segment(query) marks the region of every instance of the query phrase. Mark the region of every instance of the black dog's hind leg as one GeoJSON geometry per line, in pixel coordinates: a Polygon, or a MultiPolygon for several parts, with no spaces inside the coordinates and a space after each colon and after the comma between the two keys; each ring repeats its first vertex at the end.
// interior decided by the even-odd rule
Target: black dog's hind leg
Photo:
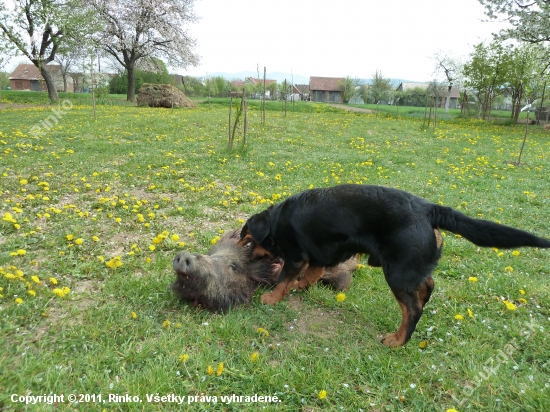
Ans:
{"type": "Polygon", "coordinates": [[[430,275],[421,282],[420,286],[412,290],[404,288],[402,284],[398,281],[394,281],[391,277],[385,276],[393,293],[401,308],[402,314],[402,320],[401,324],[396,332],[388,335],[383,338],[382,343],[389,347],[398,347],[404,345],[411,337],[422,314],[424,305],[429,301],[432,292],[434,288],[434,283],[433,279],[430,275]]]}

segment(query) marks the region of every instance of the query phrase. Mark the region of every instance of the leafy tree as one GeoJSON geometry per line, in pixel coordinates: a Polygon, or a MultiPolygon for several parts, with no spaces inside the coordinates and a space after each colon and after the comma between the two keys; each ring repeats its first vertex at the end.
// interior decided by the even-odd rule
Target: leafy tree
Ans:
{"type": "Polygon", "coordinates": [[[508,50],[498,41],[494,41],[488,45],[481,43],[474,46],[474,51],[470,53],[468,61],[463,65],[463,73],[465,86],[471,88],[480,106],[481,118],[485,119],[490,111],[494,99],[498,94],[502,92],[506,81],[506,74],[508,69],[509,59],[508,50]]]}
{"type": "Polygon", "coordinates": [[[9,8],[4,1],[0,2],[0,51],[5,50],[24,55],[39,69],[45,81],[50,100],[55,102],[59,99],[53,78],[46,65],[54,60],[60,47],[70,48],[77,44],[84,44],[87,31],[92,25],[93,20],[84,1],[78,0],[13,0],[13,8],[9,8]]]}
{"type": "Polygon", "coordinates": [[[369,88],[369,94],[370,98],[374,99],[374,104],[380,101],[384,101],[389,99],[391,91],[394,89],[389,78],[385,78],[381,72],[381,71],[376,70],[373,75],[371,84],[369,88]]]}
{"type": "Polygon", "coordinates": [[[229,88],[230,90],[229,83],[221,76],[217,76],[212,79],[212,81],[215,85],[216,95],[219,97],[227,97],[229,93],[229,88]]]}
{"type": "Polygon", "coordinates": [[[550,1],[546,0],[479,0],[482,5],[485,6],[486,13],[489,18],[495,20],[505,20],[509,22],[512,27],[501,31],[502,38],[512,38],[531,43],[537,43],[550,42],[550,1]]]}
{"type": "Polygon", "coordinates": [[[530,102],[541,96],[543,88],[543,83],[545,79],[545,68],[548,66],[544,63],[544,56],[546,52],[542,46],[534,44],[522,43],[516,46],[512,46],[509,51],[509,63],[507,67],[506,80],[505,87],[512,100],[512,111],[511,118],[517,122],[520,111],[526,100],[530,102]]]}
{"type": "Polygon", "coordinates": [[[184,78],[183,91],[186,95],[191,96],[202,96],[204,87],[203,83],[201,78],[194,77],[190,76],[185,76],[184,78]]]}
{"type": "MultiPolygon", "coordinates": [[[[138,91],[144,83],[163,84],[167,84],[171,82],[171,79],[165,64],[162,60],[157,59],[151,67],[157,67],[157,71],[151,71],[136,69],[134,76],[135,76],[134,93],[138,91]]],[[[127,72],[123,72],[118,74],[110,80],[109,85],[110,93],[121,94],[128,94],[128,79],[127,72]]]]}
{"type": "Polygon", "coordinates": [[[104,50],[115,58],[126,70],[128,81],[127,101],[135,101],[137,62],[147,57],[167,57],[169,66],[176,67],[184,67],[197,64],[199,59],[193,52],[195,45],[195,40],[190,37],[186,29],[187,24],[197,20],[192,8],[194,0],[90,0],[90,3],[98,13],[104,26],[102,30],[96,34],[104,50]]]}
{"type": "Polygon", "coordinates": [[[360,85],[360,80],[357,78],[352,78],[351,76],[347,76],[340,82],[339,86],[343,93],[343,99],[345,103],[349,102],[352,98],[358,95],[358,89],[360,85]]]}
{"type": "Polygon", "coordinates": [[[403,92],[402,99],[403,105],[410,106],[424,106],[426,103],[426,98],[427,90],[421,87],[414,87],[403,92]]]}
{"type": "Polygon", "coordinates": [[[9,78],[9,74],[5,72],[0,72],[0,90],[5,90],[10,85],[9,78]]]}
{"type": "Polygon", "coordinates": [[[358,91],[359,96],[360,96],[366,104],[368,101],[369,85],[367,84],[361,84],[358,91]]]}
{"type": "Polygon", "coordinates": [[[271,99],[275,99],[275,97],[277,90],[278,86],[277,82],[274,81],[266,85],[266,89],[270,92],[270,97],[271,99]]]}

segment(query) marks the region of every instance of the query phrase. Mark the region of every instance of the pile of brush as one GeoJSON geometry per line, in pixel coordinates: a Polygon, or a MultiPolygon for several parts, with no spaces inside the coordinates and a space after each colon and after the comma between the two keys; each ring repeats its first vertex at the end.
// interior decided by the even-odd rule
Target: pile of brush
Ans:
{"type": "Polygon", "coordinates": [[[163,107],[167,108],[178,107],[182,107],[193,108],[197,106],[188,98],[178,89],[174,86],[169,84],[154,84],[144,83],[138,92],[137,101],[138,105],[152,107],[163,107]]]}

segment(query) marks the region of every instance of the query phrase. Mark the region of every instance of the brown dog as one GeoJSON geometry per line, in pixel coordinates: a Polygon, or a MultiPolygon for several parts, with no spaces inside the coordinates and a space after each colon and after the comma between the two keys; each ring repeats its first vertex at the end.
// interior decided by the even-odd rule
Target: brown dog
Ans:
{"type": "Polygon", "coordinates": [[[526,246],[550,248],[550,241],[517,229],[485,220],[473,219],[451,208],[434,204],[404,191],[386,187],[366,185],[342,185],[333,187],[306,191],[298,194],[249,218],[243,227],[241,235],[243,239],[251,238],[260,248],[258,253],[284,258],[285,262],[277,287],[273,291],[260,297],[263,303],[272,304],[279,302],[292,287],[302,288],[314,283],[323,275],[325,267],[337,265],[354,255],[362,253],[369,254],[369,265],[382,267],[387,282],[401,307],[402,321],[397,331],[386,336],[382,342],[387,346],[394,347],[404,345],[411,337],[434,288],[434,282],[431,274],[441,255],[441,240],[437,229],[444,229],[459,234],[476,245],[486,247],[511,248],[526,246]],[[299,283],[294,282],[305,269],[304,277],[299,283]]]}

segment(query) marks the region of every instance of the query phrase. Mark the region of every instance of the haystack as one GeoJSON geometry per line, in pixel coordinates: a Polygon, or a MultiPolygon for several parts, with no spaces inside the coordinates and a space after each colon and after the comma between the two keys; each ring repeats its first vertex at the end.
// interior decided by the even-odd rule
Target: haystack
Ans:
{"type": "Polygon", "coordinates": [[[172,106],[177,107],[184,107],[193,108],[197,106],[178,89],[175,86],[167,84],[154,84],[144,83],[138,92],[137,101],[138,105],[146,105],[150,107],[160,107],[171,108],[172,106]]]}

